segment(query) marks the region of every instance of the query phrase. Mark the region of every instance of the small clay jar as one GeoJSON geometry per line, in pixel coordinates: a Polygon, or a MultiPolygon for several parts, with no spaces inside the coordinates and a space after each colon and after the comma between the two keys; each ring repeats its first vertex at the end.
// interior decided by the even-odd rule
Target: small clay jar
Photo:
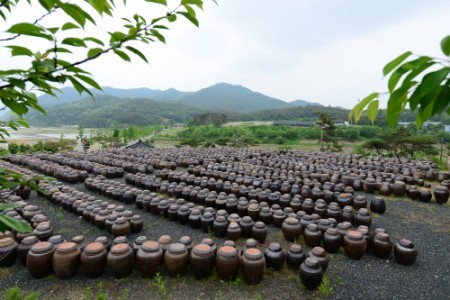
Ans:
{"type": "Polygon", "coordinates": [[[295,218],[290,217],[285,219],[282,225],[282,232],[286,240],[292,242],[296,241],[301,233],[301,226],[300,221],[296,218],[295,218]]]}
{"type": "Polygon", "coordinates": [[[181,243],[186,246],[186,248],[188,252],[188,254],[190,254],[193,248],[193,246],[192,239],[188,236],[182,236],[179,240],[178,242],[181,243]]]}
{"type": "Polygon", "coordinates": [[[191,213],[190,213],[188,222],[189,222],[190,227],[194,229],[198,229],[201,228],[201,216],[202,218],[201,212],[199,209],[195,208],[196,209],[192,209],[191,213]]]}
{"type": "Polygon", "coordinates": [[[216,255],[217,251],[217,247],[214,241],[210,238],[206,238],[202,239],[200,243],[202,244],[206,244],[206,245],[210,246],[214,254],[214,256],[216,255]]]}
{"type": "Polygon", "coordinates": [[[110,214],[105,221],[105,228],[107,231],[107,232],[111,234],[112,232],[112,227],[118,217],[116,214],[110,214]]]}
{"type": "Polygon", "coordinates": [[[380,197],[375,197],[371,200],[370,205],[370,209],[371,211],[379,214],[383,214],[386,210],[386,204],[384,198],[380,197]]]}
{"type": "Polygon", "coordinates": [[[188,206],[186,205],[184,205],[179,208],[177,216],[177,221],[182,225],[187,225],[189,221],[189,217],[190,211],[188,206]]]}
{"type": "Polygon", "coordinates": [[[84,251],[85,247],[88,245],[88,241],[81,235],[77,235],[71,239],[71,242],[73,242],[78,246],[76,247],[82,251],[84,251]]]}
{"type": "Polygon", "coordinates": [[[164,261],[168,275],[171,277],[175,277],[178,275],[183,275],[187,269],[188,263],[188,253],[186,248],[183,244],[179,243],[172,243],[164,255],[164,261]]]}
{"type": "Polygon", "coordinates": [[[18,244],[13,238],[9,237],[4,237],[6,238],[0,239],[0,267],[9,267],[15,264],[17,256],[17,252],[18,244]]]}
{"type": "Polygon", "coordinates": [[[53,227],[50,222],[46,221],[41,223],[33,230],[33,234],[41,241],[45,241],[49,239],[53,234],[53,227]]]}
{"type": "Polygon", "coordinates": [[[328,252],[331,253],[337,253],[337,252],[339,248],[342,244],[342,238],[336,228],[328,228],[325,232],[322,237],[322,241],[324,249],[328,252]]]}
{"type": "Polygon", "coordinates": [[[259,220],[263,222],[267,225],[271,224],[272,222],[272,212],[271,212],[269,207],[261,207],[259,214],[259,220]]]}
{"type": "Polygon", "coordinates": [[[137,267],[142,278],[153,278],[158,271],[158,267],[163,261],[163,252],[158,242],[154,241],[145,241],[137,252],[136,257],[137,267]]]}
{"type": "Polygon", "coordinates": [[[105,223],[107,219],[110,214],[109,210],[105,209],[101,209],[95,217],[95,221],[94,222],[96,227],[100,229],[105,229],[105,223]]]}
{"type": "Polygon", "coordinates": [[[410,240],[402,238],[399,242],[395,244],[394,249],[394,254],[397,261],[399,263],[406,266],[412,265],[415,261],[417,257],[417,250],[414,245],[410,240]]]}
{"type": "Polygon", "coordinates": [[[142,230],[143,226],[143,221],[140,215],[133,215],[130,220],[129,223],[130,223],[130,227],[131,233],[138,233],[142,230]]]}
{"type": "Polygon", "coordinates": [[[98,278],[103,272],[105,268],[107,261],[107,250],[104,244],[97,242],[93,242],[88,245],[81,254],[80,261],[82,270],[85,276],[89,278],[98,278]]]}
{"type": "Polygon", "coordinates": [[[105,247],[106,251],[109,252],[111,247],[111,244],[109,240],[106,236],[100,236],[96,238],[94,242],[98,242],[102,243],[105,247]]]}
{"type": "Polygon", "coordinates": [[[322,233],[319,228],[317,224],[312,223],[308,225],[303,234],[304,241],[307,247],[312,248],[320,245],[320,244],[322,237],[322,233]]]}
{"type": "Polygon", "coordinates": [[[327,270],[329,263],[329,258],[328,254],[323,247],[315,247],[308,253],[308,257],[315,257],[319,262],[324,272],[327,270]]]}
{"type": "Polygon", "coordinates": [[[58,278],[63,279],[67,279],[73,277],[77,272],[80,260],[81,251],[74,242],[65,242],[58,246],[52,258],[52,263],[55,274],[58,278]]]}
{"type": "Polygon", "coordinates": [[[52,235],[47,241],[53,244],[53,248],[56,250],[57,247],[61,244],[65,242],[67,242],[66,241],[62,235],[52,235]]]}
{"type": "Polygon", "coordinates": [[[441,186],[436,186],[435,190],[434,191],[434,197],[436,201],[436,203],[441,204],[445,203],[447,202],[450,195],[450,193],[449,189],[445,186],[439,185],[441,186]]]}
{"type": "Polygon", "coordinates": [[[266,264],[267,267],[279,271],[284,266],[285,260],[286,255],[280,244],[276,242],[272,242],[269,246],[265,251],[264,253],[266,264]]]}
{"type": "Polygon", "coordinates": [[[341,211],[341,216],[340,218],[341,222],[348,222],[352,224],[354,224],[354,220],[355,216],[354,217],[353,207],[351,206],[345,206],[341,211]]]}
{"type": "Polygon", "coordinates": [[[365,196],[363,195],[357,195],[353,200],[353,207],[356,211],[357,210],[361,208],[366,208],[367,206],[367,200],[365,196]]]}
{"type": "Polygon", "coordinates": [[[225,237],[227,233],[228,222],[224,216],[217,216],[213,223],[213,228],[214,234],[218,237],[225,237]]]}
{"type": "Polygon", "coordinates": [[[322,233],[323,234],[326,230],[330,228],[334,228],[334,223],[331,222],[330,219],[320,219],[318,224],[319,228],[322,233]]]}
{"type": "Polygon", "coordinates": [[[365,225],[366,226],[369,228],[371,227],[372,221],[372,217],[366,208],[362,208],[358,210],[355,217],[355,226],[365,225]]]}
{"type": "Polygon", "coordinates": [[[123,217],[118,217],[120,218],[117,218],[111,228],[111,232],[114,237],[121,236],[128,236],[131,232],[131,227],[129,222],[123,217]]]}
{"type": "Polygon", "coordinates": [[[430,190],[427,188],[419,188],[420,196],[419,195],[419,200],[426,203],[430,202],[432,198],[432,194],[430,190]]]}
{"type": "Polygon", "coordinates": [[[388,234],[383,232],[378,232],[374,237],[371,244],[372,248],[373,251],[376,256],[380,258],[388,258],[391,252],[393,247],[392,243],[388,234]]]}
{"type": "Polygon", "coordinates": [[[144,242],[148,240],[149,239],[145,236],[138,236],[133,243],[131,247],[132,247],[134,253],[136,256],[136,254],[144,242]]]}
{"type": "Polygon", "coordinates": [[[406,186],[405,182],[401,181],[395,181],[394,185],[393,186],[393,190],[392,190],[394,195],[399,196],[404,196],[406,192],[406,186]]]}
{"type": "Polygon", "coordinates": [[[115,278],[122,278],[127,276],[131,274],[133,270],[134,266],[135,259],[134,254],[131,248],[128,244],[122,243],[113,246],[108,254],[107,259],[107,264],[108,268],[111,272],[115,278]]]}
{"type": "Polygon", "coordinates": [[[349,229],[350,230],[352,228],[352,224],[349,222],[343,221],[345,222],[338,223],[336,227],[336,228],[342,239],[343,240],[345,235],[349,229]]]}
{"type": "Polygon", "coordinates": [[[26,261],[27,255],[29,251],[32,247],[35,244],[40,241],[34,236],[29,236],[24,238],[18,246],[17,249],[17,257],[21,264],[25,266],[26,266],[26,261]]]}
{"type": "Polygon", "coordinates": [[[39,242],[34,244],[30,250],[27,255],[26,263],[27,269],[33,278],[38,279],[42,278],[50,274],[52,270],[52,259],[54,248],[53,250],[53,245],[49,242],[39,242]]]}
{"type": "Polygon", "coordinates": [[[301,280],[303,284],[307,289],[312,290],[316,289],[322,282],[324,272],[318,260],[314,257],[308,257],[300,266],[299,272],[301,280]]]}
{"type": "Polygon", "coordinates": [[[265,269],[265,260],[264,256],[259,249],[255,248],[251,248],[245,250],[241,260],[241,269],[244,280],[247,284],[257,284],[261,282],[263,278],[265,269]]]}
{"type": "Polygon", "coordinates": [[[330,204],[327,209],[327,217],[329,218],[333,218],[337,221],[339,222],[340,221],[341,213],[340,207],[337,204],[333,205],[330,204]]]}
{"type": "Polygon", "coordinates": [[[190,256],[190,268],[193,274],[196,279],[200,279],[205,278],[211,276],[213,265],[214,267],[214,254],[210,246],[203,244],[197,244],[192,250],[190,256]]]}
{"type": "Polygon", "coordinates": [[[217,252],[215,260],[215,264],[217,275],[220,279],[227,281],[233,281],[237,276],[239,271],[239,267],[240,259],[237,251],[234,247],[228,246],[222,246],[217,252]]]}
{"type": "Polygon", "coordinates": [[[160,246],[163,251],[164,254],[169,248],[172,243],[172,238],[168,235],[162,235],[158,240],[158,242],[160,246]]]}
{"type": "Polygon", "coordinates": [[[289,250],[287,251],[286,256],[286,263],[288,267],[296,271],[298,271],[299,268],[301,264],[306,259],[306,255],[303,251],[303,248],[298,244],[292,244],[289,250]]]}
{"type": "Polygon", "coordinates": [[[247,211],[247,215],[252,218],[252,220],[256,222],[258,220],[260,209],[258,204],[250,204],[248,207],[247,211]]]}
{"type": "Polygon", "coordinates": [[[347,256],[353,259],[360,260],[366,251],[366,241],[363,235],[359,232],[355,230],[348,230],[345,236],[343,243],[345,252],[347,256]]]}
{"type": "Polygon", "coordinates": [[[202,232],[208,232],[212,230],[214,221],[215,220],[213,214],[209,212],[205,212],[202,216],[200,220],[202,232]]]}
{"type": "Polygon", "coordinates": [[[268,231],[266,226],[263,222],[259,221],[257,221],[253,227],[252,230],[252,238],[256,240],[260,243],[262,244],[265,242],[267,235],[268,231]]]}
{"type": "Polygon", "coordinates": [[[242,234],[242,230],[240,226],[235,222],[231,222],[228,226],[226,235],[229,239],[234,241],[239,239],[240,238],[242,234]]]}
{"type": "Polygon", "coordinates": [[[255,223],[254,222],[249,216],[244,216],[239,223],[240,226],[242,230],[242,237],[247,238],[251,237],[252,235],[252,229],[255,223]]]}

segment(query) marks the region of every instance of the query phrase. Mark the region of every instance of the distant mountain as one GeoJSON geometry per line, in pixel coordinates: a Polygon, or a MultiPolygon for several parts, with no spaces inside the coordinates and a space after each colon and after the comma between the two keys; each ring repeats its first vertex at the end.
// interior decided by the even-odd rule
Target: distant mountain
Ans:
{"type": "Polygon", "coordinates": [[[267,109],[286,108],[291,106],[288,103],[278,99],[267,96],[258,92],[254,92],[249,89],[239,85],[233,85],[225,83],[219,83],[190,94],[180,99],[179,103],[189,106],[210,110],[233,112],[249,112],[267,109]]]}
{"type": "Polygon", "coordinates": [[[292,106],[323,106],[320,103],[310,102],[303,100],[297,99],[299,100],[295,100],[291,102],[288,103],[292,106]]]}

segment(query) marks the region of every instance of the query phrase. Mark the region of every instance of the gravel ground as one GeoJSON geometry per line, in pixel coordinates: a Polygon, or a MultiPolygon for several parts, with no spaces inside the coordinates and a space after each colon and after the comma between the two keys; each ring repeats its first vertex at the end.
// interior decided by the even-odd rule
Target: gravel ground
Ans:
{"type": "MultiPolygon", "coordinates": [[[[449,204],[422,203],[401,198],[388,198],[387,203],[387,210],[385,214],[375,216],[372,228],[382,227],[387,229],[394,243],[403,237],[411,239],[418,249],[419,253],[416,263],[408,267],[397,264],[392,253],[388,260],[376,258],[371,252],[367,254],[359,261],[349,259],[343,253],[333,254],[327,274],[328,283],[319,291],[307,291],[302,285],[297,274],[285,267],[279,272],[267,270],[263,282],[255,286],[246,285],[241,279],[231,283],[222,282],[214,275],[204,280],[195,280],[189,272],[185,276],[177,278],[168,278],[162,268],[165,285],[164,292],[168,299],[318,299],[450,299],[450,261],[448,253],[450,242],[450,209],[449,204]]],[[[142,279],[136,272],[127,278],[117,280],[107,270],[99,279],[87,279],[80,271],[73,279],[61,280],[52,275],[40,280],[33,279],[24,267],[18,264],[13,267],[0,269],[0,297],[6,289],[17,286],[26,293],[36,291],[40,299],[97,299],[104,292],[108,299],[135,299],[139,297],[146,299],[154,299],[163,298],[154,280],[142,279]]],[[[82,233],[90,242],[100,235],[112,236],[68,212],[37,196],[33,193],[28,202],[39,205],[44,214],[50,217],[54,223],[55,234],[61,234],[67,239],[82,233]]],[[[184,235],[189,235],[195,243],[199,243],[203,237],[212,237],[220,246],[224,240],[202,232],[141,211],[131,204],[125,207],[143,216],[145,225],[141,233],[132,235],[128,238],[131,242],[141,234],[155,240],[163,234],[170,234],[175,241],[184,235]]],[[[279,241],[285,250],[291,244],[285,241],[279,229],[269,225],[269,234],[265,246],[272,241],[279,241]]],[[[77,184],[77,189],[87,192],[82,184],[77,184]]],[[[104,198],[111,203],[121,204],[121,202],[104,198]]],[[[237,245],[242,245],[245,240],[240,240],[237,245]]],[[[104,197],[94,194],[99,200],[104,197]]]]}

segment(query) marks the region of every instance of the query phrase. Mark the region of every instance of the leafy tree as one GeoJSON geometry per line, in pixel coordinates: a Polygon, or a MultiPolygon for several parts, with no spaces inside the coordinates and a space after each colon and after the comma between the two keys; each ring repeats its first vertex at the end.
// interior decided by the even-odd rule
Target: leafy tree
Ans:
{"type": "Polygon", "coordinates": [[[320,147],[320,151],[330,150],[337,151],[342,150],[342,146],[339,145],[336,139],[335,135],[336,127],[333,118],[323,113],[320,113],[318,118],[316,121],[316,125],[320,130],[320,137],[319,141],[320,147]]]}
{"type": "Polygon", "coordinates": [[[394,129],[398,122],[400,114],[404,111],[407,105],[413,111],[417,110],[416,123],[419,127],[431,117],[443,113],[450,116],[450,35],[443,38],[441,42],[441,49],[445,57],[443,58],[436,58],[424,55],[420,55],[414,54],[410,51],[405,52],[384,66],[383,71],[384,77],[389,75],[388,84],[388,91],[384,93],[380,93],[376,92],[369,95],[356,104],[349,114],[349,118],[358,122],[367,107],[367,117],[374,123],[377,116],[379,104],[379,98],[387,96],[387,123],[394,129]]]}
{"type": "Polygon", "coordinates": [[[387,150],[389,149],[388,144],[387,142],[381,139],[375,139],[365,142],[362,146],[363,148],[368,150],[372,152],[372,151],[376,151],[377,156],[378,155],[382,155],[383,154],[383,150],[387,150]]]}
{"type": "MultiPolygon", "coordinates": [[[[170,8],[166,0],[127,1],[103,0],[72,1],[68,0],[27,0],[35,13],[43,12],[35,20],[23,21],[9,25],[13,19],[23,14],[21,6],[25,1],[13,0],[0,0],[0,19],[4,28],[0,42],[0,47],[9,50],[12,57],[20,57],[28,63],[28,67],[20,68],[0,69],[0,99],[3,105],[3,109],[8,108],[18,116],[17,121],[11,121],[8,125],[15,130],[18,125],[29,126],[23,117],[30,109],[46,112],[38,103],[36,91],[54,96],[59,85],[71,83],[79,93],[85,92],[92,96],[88,87],[102,89],[89,73],[81,66],[111,52],[124,61],[131,61],[130,55],[135,55],[147,63],[147,58],[139,48],[153,42],[165,42],[164,31],[169,23],[175,22],[180,15],[198,27],[196,12],[203,7],[204,0],[180,0],[174,8],[170,8]],[[93,36],[88,33],[97,27],[97,22],[101,19],[110,19],[114,24],[108,28],[120,28],[93,36]],[[127,15],[127,9],[137,2],[143,6],[131,17],[127,15]],[[160,16],[151,17],[158,7],[165,8],[160,16]]],[[[8,178],[18,181],[22,179],[9,170],[3,168],[0,177],[0,188],[4,188],[8,178]]],[[[21,230],[20,222],[6,223],[14,229],[21,230]]],[[[0,126],[0,139],[9,134],[6,129],[0,126]]],[[[4,226],[5,222],[1,218],[0,226],[4,226]]]]}

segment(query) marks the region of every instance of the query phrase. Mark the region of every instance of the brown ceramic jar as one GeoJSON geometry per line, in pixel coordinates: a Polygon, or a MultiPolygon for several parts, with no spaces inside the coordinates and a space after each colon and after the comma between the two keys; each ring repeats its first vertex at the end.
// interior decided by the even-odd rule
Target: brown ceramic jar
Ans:
{"type": "Polygon", "coordinates": [[[122,243],[113,246],[108,254],[107,259],[107,265],[110,271],[111,271],[115,278],[122,278],[127,276],[131,274],[133,270],[134,266],[135,259],[134,254],[131,248],[128,244],[122,243]]]}
{"type": "Polygon", "coordinates": [[[74,242],[81,251],[84,251],[85,247],[88,245],[88,241],[81,235],[77,235],[71,239],[71,242],[74,242]]]}
{"type": "Polygon", "coordinates": [[[242,233],[242,230],[240,226],[235,222],[230,222],[227,229],[227,237],[231,240],[237,240],[241,237],[242,233]]]}
{"type": "Polygon", "coordinates": [[[362,234],[359,232],[355,230],[348,230],[344,238],[344,242],[343,243],[346,255],[351,258],[353,259],[360,260],[366,251],[366,241],[362,234]]]}
{"type": "Polygon", "coordinates": [[[254,222],[249,216],[244,216],[239,223],[240,226],[242,230],[242,237],[247,238],[251,237],[252,235],[252,229],[255,223],[254,222]]]}
{"type": "Polygon", "coordinates": [[[282,248],[280,244],[276,242],[272,242],[269,246],[265,251],[264,253],[266,264],[267,267],[278,271],[284,266],[285,260],[285,252],[282,248]]]}
{"type": "Polygon", "coordinates": [[[0,267],[9,267],[15,264],[17,256],[17,252],[18,244],[15,240],[9,237],[4,237],[6,238],[0,239],[0,267]]]}
{"type": "Polygon", "coordinates": [[[76,273],[78,269],[80,259],[81,251],[74,242],[66,242],[59,245],[56,249],[55,253],[53,254],[52,261],[53,269],[56,276],[62,279],[67,279],[73,277],[76,273]]]}
{"type": "Polygon", "coordinates": [[[292,269],[296,271],[298,271],[299,268],[301,264],[306,259],[306,255],[303,251],[303,248],[298,244],[292,244],[289,250],[287,251],[286,256],[286,264],[292,269]]]}
{"type": "Polygon", "coordinates": [[[268,231],[266,226],[263,222],[259,221],[257,221],[253,227],[252,230],[252,238],[256,240],[260,243],[262,244],[265,242],[267,235],[268,231]]]}
{"type": "Polygon", "coordinates": [[[264,256],[259,249],[255,248],[249,248],[251,249],[246,249],[242,257],[241,262],[241,269],[244,279],[247,284],[257,284],[261,282],[263,278],[265,270],[265,260],[264,256]]]}
{"type": "MultiPolygon", "coordinates": [[[[210,246],[203,244],[197,244],[192,250],[190,256],[190,268],[196,279],[200,279],[205,278],[211,276],[213,265],[214,267],[214,254],[210,246]]],[[[232,223],[238,226],[235,222],[232,223]]]]}
{"type": "Polygon", "coordinates": [[[397,243],[395,244],[394,249],[394,254],[397,261],[399,263],[406,266],[412,265],[415,261],[417,257],[417,250],[414,245],[410,240],[406,239],[402,239],[397,243]]]}
{"type": "Polygon", "coordinates": [[[217,275],[220,279],[228,281],[233,280],[237,277],[239,269],[239,265],[240,259],[237,251],[234,247],[228,246],[224,246],[219,249],[216,256],[215,263],[217,275]]]}
{"type": "Polygon", "coordinates": [[[308,254],[309,257],[315,257],[319,262],[324,272],[327,270],[329,263],[329,257],[327,252],[321,247],[314,247],[308,254]]]}
{"type": "Polygon", "coordinates": [[[179,243],[172,243],[164,255],[164,261],[168,275],[171,277],[175,277],[178,275],[183,275],[187,269],[188,263],[188,253],[186,248],[183,244],[179,243]]]}
{"type": "Polygon", "coordinates": [[[105,268],[107,260],[107,251],[105,245],[99,242],[95,242],[88,245],[84,250],[81,255],[80,259],[82,270],[85,276],[89,278],[98,278],[103,272],[105,268]]]}
{"type": "Polygon", "coordinates": [[[312,248],[320,245],[320,244],[322,237],[322,233],[319,228],[317,224],[312,223],[308,225],[303,234],[304,241],[307,247],[312,248]]]}
{"type": "Polygon", "coordinates": [[[26,266],[26,261],[27,255],[29,251],[32,247],[35,244],[40,241],[34,236],[27,236],[29,237],[25,237],[18,246],[17,251],[17,256],[22,265],[26,266]]]}
{"type": "Polygon", "coordinates": [[[355,217],[355,226],[365,225],[366,226],[369,228],[371,227],[372,221],[372,217],[366,208],[362,208],[358,210],[355,217]]]}
{"type": "Polygon", "coordinates": [[[374,237],[372,241],[372,249],[375,255],[380,258],[388,258],[391,252],[393,247],[392,243],[388,234],[383,232],[378,232],[374,237]]]}
{"type": "Polygon", "coordinates": [[[322,237],[322,241],[324,249],[328,252],[331,253],[337,253],[337,252],[339,248],[342,244],[342,239],[338,231],[334,228],[328,228],[325,232],[322,237]]]}
{"type": "Polygon", "coordinates": [[[286,240],[289,241],[293,242],[297,240],[298,239],[301,232],[301,226],[300,221],[296,218],[288,217],[290,218],[286,218],[282,225],[282,232],[286,240]]]}
{"type": "Polygon", "coordinates": [[[131,232],[131,227],[129,222],[123,217],[118,217],[120,218],[117,218],[111,228],[111,233],[112,233],[114,237],[121,236],[128,236],[131,232]]]}
{"type": "Polygon", "coordinates": [[[318,260],[314,257],[308,257],[301,265],[299,270],[300,278],[303,283],[307,289],[312,290],[316,289],[322,282],[323,274],[324,272],[318,260]]]}
{"type": "Polygon", "coordinates": [[[53,245],[49,242],[39,242],[34,244],[28,253],[26,263],[27,269],[33,278],[38,279],[42,278],[50,274],[52,270],[52,265],[53,245]]]}
{"type": "Polygon", "coordinates": [[[158,271],[158,266],[162,263],[163,259],[163,252],[158,242],[154,241],[145,241],[142,245],[138,251],[136,257],[137,266],[141,276],[144,278],[153,278],[158,271]]]}

